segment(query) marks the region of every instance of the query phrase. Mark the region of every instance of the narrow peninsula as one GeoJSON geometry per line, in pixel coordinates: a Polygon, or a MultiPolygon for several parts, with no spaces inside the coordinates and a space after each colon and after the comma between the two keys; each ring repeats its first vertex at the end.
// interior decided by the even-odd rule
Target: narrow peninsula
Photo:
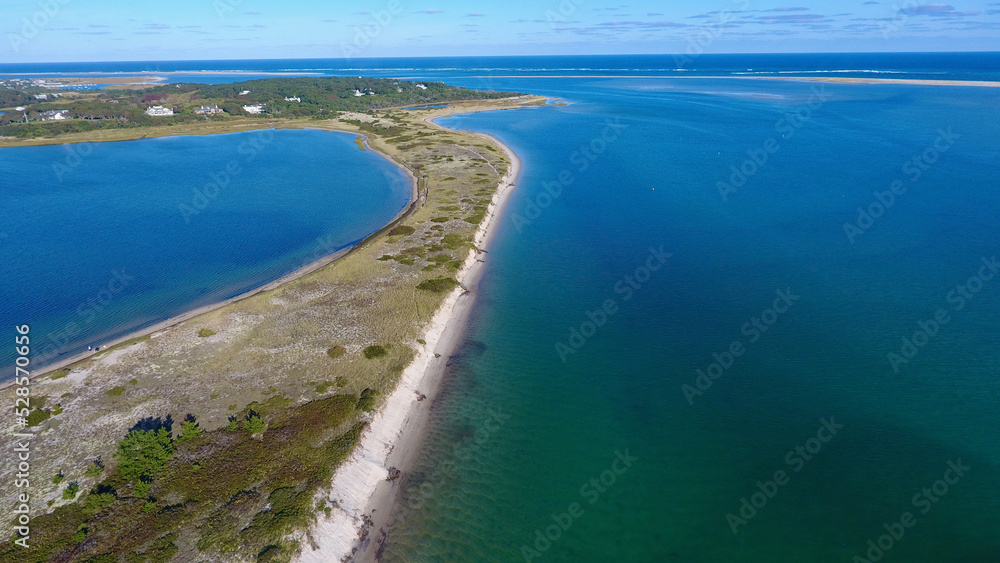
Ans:
{"type": "MultiPolygon", "coordinates": [[[[10,444],[16,431],[32,433],[31,485],[33,506],[48,506],[46,514],[33,515],[28,549],[7,544],[0,561],[286,561],[329,556],[365,540],[369,527],[365,510],[380,484],[402,476],[385,465],[416,405],[424,405],[428,372],[441,366],[434,355],[474,284],[490,229],[516,176],[516,157],[497,141],[481,135],[442,129],[428,119],[458,113],[538,107],[544,98],[395,80],[294,78],[261,80],[218,86],[171,84],[117,91],[77,92],[39,103],[37,86],[5,90],[32,97],[0,100],[25,109],[4,113],[0,146],[94,142],[186,134],[206,134],[273,128],[311,128],[355,134],[361,149],[375,150],[407,171],[413,179],[412,203],[396,220],[334,260],[318,240],[313,264],[262,289],[135,334],[105,349],[32,374],[29,428],[4,427],[1,434],[10,444]],[[359,481],[348,475],[361,465],[372,475],[359,481]]],[[[0,498],[16,500],[14,466],[7,465],[0,479],[0,498]]],[[[12,405],[15,389],[9,386],[1,391],[12,405]]]]}

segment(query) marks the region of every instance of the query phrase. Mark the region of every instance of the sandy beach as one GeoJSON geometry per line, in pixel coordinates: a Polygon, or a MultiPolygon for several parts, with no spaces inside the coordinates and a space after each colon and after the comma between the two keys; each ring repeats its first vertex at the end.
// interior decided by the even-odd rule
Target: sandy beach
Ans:
{"type": "MultiPolygon", "coordinates": [[[[374,416],[350,458],[337,469],[326,498],[336,501],[337,506],[329,517],[321,517],[308,533],[297,561],[304,563],[326,563],[351,558],[357,561],[374,560],[382,544],[397,496],[405,479],[388,480],[389,468],[395,468],[405,472],[415,460],[446,363],[457,345],[474,300],[475,288],[481,274],[483,254],[471,249],[457,276],[461,286],[452,291],[431,320],[423,338],[426,343],[403,373],[399,384],[380,410],[374,416]],[[418,402],[419,394],[427,397],[418,402]]],[[[496,143],[511,159],[511,167],[502,179],[473,240],[477,249],[485,249],[488,245],[519,175],[522,163],[511,149],[490,135],[475,133],[496,143]]],[[[433,125],[433,115],[424,120],[433,125]]]]}

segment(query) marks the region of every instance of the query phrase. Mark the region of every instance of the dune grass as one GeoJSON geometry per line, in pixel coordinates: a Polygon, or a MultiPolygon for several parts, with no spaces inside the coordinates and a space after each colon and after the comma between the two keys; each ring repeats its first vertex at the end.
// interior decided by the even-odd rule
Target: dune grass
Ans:
{"type": "MultiPolygon", "coordinates": [[[[314,501],[361,432],[364,412],[377,409],[415,355],[423,331],[455,282],[454,271],[472,253],[471,240],[477,224],[461,220],[486,208],[494,192],[474,182],[488,179],[495,188],[509,164],[502,151],[464,148],[484,143],[478,136],[436,129],[410,113],[383,111],[358,125],[344,122],[282,121],[273,126],[323,128],[367,135],[368,145],[415,174],[421,193],[411,212],[329,265],[269,291],[258,293],[149,336],[123,343],[114,357],[103,352],[73,366],[67,377],[43,379],[34,393],[65,397],[60,416],[42,420],[33,447],[32,471],[40,475],[60,474],[86,492],[75,501],[60,498],[66,485],[33,480],[37,508],[52,500],[54,513],[34,516],[33,525],[45,531],[28,560],[21,551],[0,551],[0,562],[34,560],[87,561],[107,554],[120,560],[287,560],[298,547],[287,535],[308,525],[322,510],[314,501]],[[191,414],[206,434],[178,444],[164,473],[152,480],[149,490],[121,478],[113,448],[141,418],[160,420],[170,415],[179,420],[191,414]],[[84,474],[97,456],[108,462],[102,475],[84,474]],[[266,429],[252,434],[246,430],[252,409],[266,429]],[[428,141],[403,143],[401,137],[428,141]]],[[[437,113],[518,107],[519,101],[459,103],[437,113]]],[[[0,497],[12,494],[10,465],[0,467],[0,497]]],[[[13,389],[6,389],[4,400],[13,405],[13,389]]],[[[10,522],[2,523],[0,532],[11,532],[10,522]]]]}

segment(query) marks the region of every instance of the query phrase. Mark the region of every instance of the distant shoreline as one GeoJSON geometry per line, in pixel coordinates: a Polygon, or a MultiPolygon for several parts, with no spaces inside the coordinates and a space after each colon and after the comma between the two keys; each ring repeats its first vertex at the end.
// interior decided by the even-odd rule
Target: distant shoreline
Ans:
{"type": "Polygon", "coordinates": [[[131,78],[140,77],[147,77],[162,80],[159,75],[216,75],[220,76],[241,75],[276,76],[328,76],[324,73],[312,72],[235,71],[192,70],[194,71],[148,71],[126,72],[105,72],[101,71],[89,72],[53,72],[47,73],[43,72],[21,73],[0,73],[0,77],[8,76],[29,77],[36,77],[40,78],[54,76],[65,78],[111,77],[122,76],[131,78]]]}
{"type": "Polygon", "coordinates": [[[849,84],[887,84],[910,85],[986,87],[995,88],[1000,87],[1000,81],[972,81],[950,80],[902,79],[874,78],[830,77],[788,77],[766,76],[738,76],[734,77],[704,77],[708,78],[734,78],[752,80],[798,81],[849,84]]]}
{"type": "MultiPolygon", "coordinates": [[[[910,85],[957,86],[986,87],[1000,87],[1000,81],[929,80],[921,79],[891,79],[869,78],[832,77],[761,76],[732,75],[728,76],[716,75],[680,75],[647,74],[643,75],[535,75],[531,76],[511,75],[470,75],[462,78],[492,78],[543,79],[547,78],[602,79],[648,79],[652,78],[670,80],[715,79],[756,80],[803,81],[860,84],[880,84],[878,83],[910,85]]],[[[397,79],[418,79],[422,77],[411,77],[401,76],[397,79]]]]}

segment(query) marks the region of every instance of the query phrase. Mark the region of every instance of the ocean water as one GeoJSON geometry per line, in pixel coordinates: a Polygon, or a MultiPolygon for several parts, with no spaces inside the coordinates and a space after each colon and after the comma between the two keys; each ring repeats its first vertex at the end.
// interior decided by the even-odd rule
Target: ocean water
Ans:
{"type": "Polygon", "coordinates": [[[118,61],[75,63],[0,63],[0,77],[25,73],[37,76],[79,75],[83,73],[136,75],[141,74],[160,75],[169,83],[181,82],[222,83],[270,77],[274,73],[301,73],[324,76],[358,76],[404,78],[424,78],[450,81],[473,78],[580,76],[684,77],[689,76],[817,76],[975,80],[1000,80],[1000,53],[841,53],[819,54],[706,54],[698,56],[650,55],[576,55],[554,56],[359,58],[345,59],[289,59],[189,61],[118,61]],[[205,74],[201,71],[221,72],[240,71],[243,75],[205,74]]]}
{"type": "MultiPolygon", "coordinates": [[[[386,224],[409,203],[410,182],[403,172],[375,153],[359,151],[352,135],[308,130],[267,130],[223,135],[171,137],[109,143],[0,149],[0,199],[4,204],[5,219],[0,238],[0,276],[3,280],[0,321],[4,326],[31,325],[35,366],[55,361],[178,314],[246,292],[359,241],[386,224]]],[[[13,347],[0,348],[0,373],[5,379],[13,376],[13,347]]]]}
{"type": "Polygon", "coordinates": [[[989,266],[1000,248],[1000,188],[995,172],[1000,153],[1000,91],[988,88],[813,84],[733,79],[751,71],[794,76],[815,70],[839,76],[997,80],[1000,58],[995,54],[702,56],[679,71],[672,57],[638,57],[248,61],[55,65],[31,71],[295,70],[437,79],[461,86],[521,91],[559,97],[568,105],[447,118],[441,125],[493,133],[520,154],[525,168],[491,246],[464,343],[450,363],[421,459],[408,478],[382,560],[406,562],[473,561],[799,562],[894,561],[938,563],[1000,561],[1000,477],[998,317],[1000,282],[989,266]]]}
{"type": "Polygon", "coordinates": [[[1000,561],[998,401],[1000,397],[1000,281],[984,263],[1000,253],[1000,186],[995,176],[1000,140],[1000,91],[990,89],[827,85],[703,79],[502,79],[502,87],[561,96],[569,106],[444,118],[442,126],[492,132],[523,157],[526,167],[492,246],[465,343],[451,363],[423,456],[407,483],[384,561],[463,561],[824,562],[869,560],[920,562],[1000,561]],[[922,345],[894,371],[888,353],[903,354],[903,336],[922,345]],[[732,166],[752,172],[738,188],[732,166]],[[969,466],[960,478],[948,464],[969,466]],[[863,231],[849,238],[845,222],[863,231]],[[879,216],[859,219],[859,207],[879,216]],[[659,252],[673,254],[660,267],[659,252]],[[941,309],[948,321],[932,320],[941,309]]]}

